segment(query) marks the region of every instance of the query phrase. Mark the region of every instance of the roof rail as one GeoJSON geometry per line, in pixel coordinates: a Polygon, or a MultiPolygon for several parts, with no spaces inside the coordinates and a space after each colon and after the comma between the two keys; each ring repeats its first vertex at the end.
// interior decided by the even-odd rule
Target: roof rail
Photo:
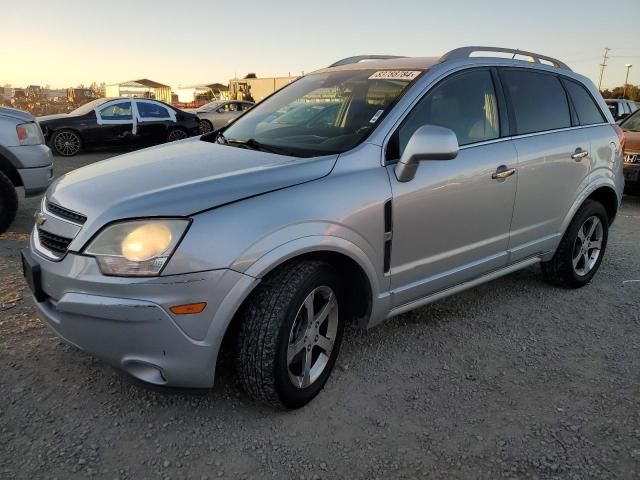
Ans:
{"type": "Polygon", "coordinates": [[[512,59],[517,55],[527,56],[531,58],[534,63],[542,63],[541,60],[547,61],[555,67],[571,71],[571,69],[563,62],[557,59],[531,52],[515,49],[495,47],[477,46],[469,46],[455,49],[448,52],[439,59],[441,63],[446,61],[470,57],[472,53],[479,52],[493,52],[508,53],[513,55],[512,59]]]}
{"type": "Polygon", "coordinates": [[[382,60],[398,58],[406,58],[401,56],[385,55],[359,55],[345,58],[338,61],[330,65],[328,68],[352,64],[367,60],[382,60]]]}

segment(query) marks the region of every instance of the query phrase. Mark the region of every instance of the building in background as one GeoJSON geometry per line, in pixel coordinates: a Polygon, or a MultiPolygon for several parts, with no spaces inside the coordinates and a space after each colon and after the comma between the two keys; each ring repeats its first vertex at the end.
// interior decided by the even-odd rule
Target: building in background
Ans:
{"type": "Polygon", "coordinates": [[[150,98],[170,103],[172,100],[171,87],[148,79],[139,79],[108,85],[106,87],[106,97],[131,97],[150,98]]]}
{"type": "Polygon", "coordinates": [[[262,100],[272,93],[281,88],[294,81],[297,77],[288,76],[290,77],[249,78],[239,79],[232,79],[229,83],[229,94],[231,99],[238,100],[246,100],[258,102],[262,100]]]}
{"type": "Polygon", "coordinates": [[[228,97],[228,87],[219,83],[214,83],[212,84],[204,84],[178,87],[173,94],[177,94],[177,102],[185,104],[209,102],[213,100],[222,100],[228,97]]]}

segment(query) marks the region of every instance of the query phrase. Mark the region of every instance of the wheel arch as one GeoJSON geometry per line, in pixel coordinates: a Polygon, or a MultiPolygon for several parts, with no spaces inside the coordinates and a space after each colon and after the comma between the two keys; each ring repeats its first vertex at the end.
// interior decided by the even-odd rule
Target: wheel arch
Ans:
{"type": "Polygon", "coordinates": [[[22,180],[18,172],[16,167],[8,155],[6,155],[0,148],[0,172],[4,173],[11,181],[15,187],[23,186],[22,180]]]}
{"type": "Polygon", "coordinates": [[[286,244],[272,251],[257,261],[245,272],[247,280],[238,285],[238,292],[230,292],[213,319],[212,325],[217,326],[217,332],[213,335],[219,342],[216,354],[215,365],[232,351],[233,339],[238,327],[238,312],[255,291],[262,279],[285,265],[298,261],[313,260],[324,261],[337,268],[341,278],[347,286],[347,299],[349,312],[357,325],[364,328],[368,325],[370,318],[376,315],[375,311],[379,308],[375,301],[378,284],[372,265],[366,258],[365,254],[356,246],[336,237],[323,244],[306,237],[296,242],[296,249],[292,245],[286,244]],[[223,305],[229,301],[231,305],[223,305]]]}
{"type": "Polygon", "coordinates": [[[585,188],[576,199],[566,216],[562,224],[561,231],[563,235],[579,208],[583,205],[586,200],[591,199],[600,202],[605,208],[607,212],[609,220],[609,225],[611,225],[616,217],[621,200],[621,195],[618,194],[612,180],[606,179],[601,179],[592,183],[585,188]]]}

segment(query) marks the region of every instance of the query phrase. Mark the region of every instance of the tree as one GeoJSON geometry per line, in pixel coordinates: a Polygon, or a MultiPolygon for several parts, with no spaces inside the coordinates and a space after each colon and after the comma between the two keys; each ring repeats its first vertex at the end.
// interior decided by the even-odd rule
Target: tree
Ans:
{"type": "Polygon", "coordinates": [[[249,73],[243,78],[246,79],[253,79],[257,78],[257,75],[254,73],[249,73]]]}
{"type": "MultiPolygon", "coordinates": [[[[603,97],[606,99],[619,99],[623,98],[624,86],[620,86],[612,89],[611,90],[607,89],[601,92],[603,97]]],[[[640,87],[635,85],[627,84],[625,98],[629,100],[640,101],[640,87]]]]}

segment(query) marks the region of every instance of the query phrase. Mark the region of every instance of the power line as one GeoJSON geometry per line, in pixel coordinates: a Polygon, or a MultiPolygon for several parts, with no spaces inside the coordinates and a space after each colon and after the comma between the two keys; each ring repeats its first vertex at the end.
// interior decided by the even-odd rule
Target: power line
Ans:
{"type": "Polygon", "coordinates": [[[607,47],[605,47],[605,52],[603,58],[603,62],[601,65],[600,63],[601,69],[599,82],[598,89],[601,90],[601,86],[603,78],[604,70],[606,68],[607,64],[608,54],[611,49],[607,47]]]}

